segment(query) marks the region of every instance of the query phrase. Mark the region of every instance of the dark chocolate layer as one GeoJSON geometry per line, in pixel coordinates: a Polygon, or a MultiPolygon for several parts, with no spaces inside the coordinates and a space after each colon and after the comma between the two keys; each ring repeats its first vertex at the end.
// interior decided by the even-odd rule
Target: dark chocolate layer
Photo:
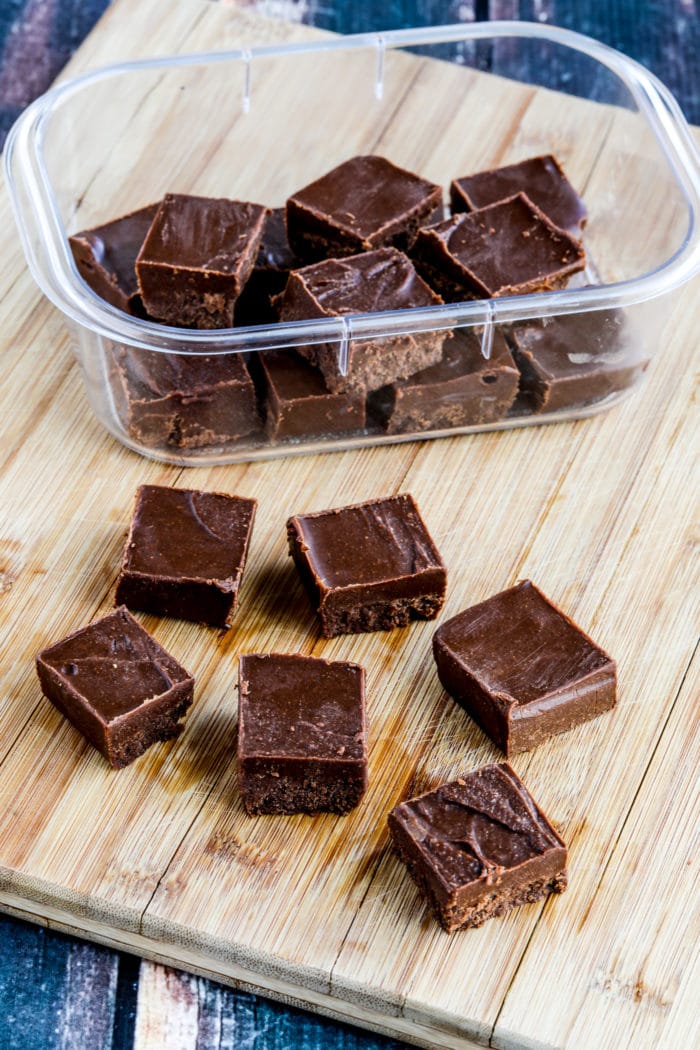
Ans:
{"type": "Polygon", "coordinates": [[[558,288],[566,284],[570,276],[585,267],[585,253],[580,241],[555,225],[521,192],[508,199],[473,212],[458,214],[442,223],[420,230],[411,253],[419,271],[446,301],[460,301],[467,298],[489,298],[558,288]]]}
{"type": "Polygon", "coordinates": [[[412,173],[397,167],[383,157],[367,155],[351,158],[291,196],[287,203],[287,222],[290,241],[295,251],[304,258],[315,259],[336,255],[349,255],[391,245],[404,250],[410,245],[418,228],[427,222],[442,202],[442,188],[412,173]]]}
{"type": "Polygon", "coordinates": [[[468,609],[442,624],[435,633],[433,647],[439,676],[443,686],[507,755],[530,749],[553,734],[561,733],[614,707],[616,696],[616,663],[528,580],[468,609]]]}
{"type": "Polygon", "coordinates": [[[112,387],[119,416],[130,437],[148,447],[196,448],[234,441],[261,430],[254,386],[241,354],[206,355],[202,354],[165,354],[133,347],[116,347],[113,357],[112,387]]]}
{"type": "Polygon", "coordinates": [[[502,914],[518,904],[537,899],[552,891],[560,892],[566,887],[566,847],[512,768],[503,763],[476,770],[419,797],[395,806],[389,817],[389,828],[396,848],[446,931],[451,932],[463,927],[481,925],[487,918],[502,914]]]}
{"type": "Polygon", "coordinates": [[[52,702],[116,768],[128,764],[154,742],[176,735],[180,730],[179,722],[192,701],[194,680],[138,623],[124,607],[118,609],[39,653],[35,661],[43,692],[52,702]]]}
{"type": "Polygon", "coordinates": [[[366,424],[365,396],[334,393],[328,389],[321,372],[297,354],[287,351],[262,352],[257,360],[264,378],[266,413],[265,427],[269,438],[274,441],[307,437],[316,437],[362,431],[366,424]]]}
{"type": "Polygon", "coordinates": [[[498,331],[494,332],[490,358],[486,361],[481,351],[481,337],[471,331],[456,329],[452,339],[446,342],[441,361],[413,375],[397,381],[371,394],[369,400],[370,411],[388,433],[418,433],[428,430],[488,424],[504,417],[512,405],[518,390],[519,374],[502,334],[498,331]]]}
{"type": "Polygon", "coordinates": [[[586,223],[587,211],[585,204],[566,177],[560,165],[552,155],[543,155],[526,159],[517,163],[485,171],[454,180],[450,187],[451,208],[453,213],[477,210],[522,192],[556,225],[578,237],[586,223]]]}
{"type": "Polygon", "coordinates": [[[323,660],[295,654],[244,654],[239,659],[239,716],[238,747],[239,785],[248,813],[344,812],[356,805],[365,791],[367,779],[367,755],[363,668],[355,664],[323,660]]]}
{"type": "Polygon", "coordinates": [[[648,358],[641,353],[639,344],[628,331],[623,310],[599,311],[549,318],[544,321],[514,326],[510,334],[514,357],[521,374],[520,391],[515,409],[531,412],[552,412],[586,405],[629,387],[640,377],[648,364],[648,358]]]}
{"type": "MultiPolygon", "coordinates": [[[[408,309],[438,304],[442,301],[419,276],[408,257],[393,248],[384,248],[343,259],[330,259],[292,272],[284,292],[278,303],[280,320],[288,321],[408,309]]],[[[447,332],[420,332],[407,336],[389,336],[374,340],[349,340],[347,374],[343,375],[340,369],[339,348],[337,344],[310,345],[299,350],[310,362],[320,369],[329,388],[335,392],[362,392],[375,389],[394,379],[408,375],[438,361],[447,332]]]]}
{"type": "Polygon", "coordinates": [[[405,626],[412,618],[434,618],[443,604],[446,586],[446,573],[443,563],[410,494],[396,496],[323,512],[292,517],[287,524],[290,551],[321,620],[323,633],[328,637],[338,634],[405,626]]]}
{"type": "Polygon", "coordinates": [[[115,602],[137,609],[225,627],[229,625],[235,610],[256,508],[256,501],[220,493],[146,485],[139,488],[117,588],[115,602]]]}
{"type": "Polygon", "coordinates": [[[140,297],[135,267],[136,259],[160,204],[155,203],[123,216],[103,225],[74,234],[68,239],[80,275],[99,296],[114,306],[128,313],[141,314],[140,297]]]}
{"type": "Polygon", "coordinates": [[[254,203],[174,194],[168,194],[162,201],[136,262],[136,269],[143,302],[150,315],[172,324],[202,328],[230,327],[233,323],[233,307],[254,265],[262,238],[267,209],[254,203]]]}

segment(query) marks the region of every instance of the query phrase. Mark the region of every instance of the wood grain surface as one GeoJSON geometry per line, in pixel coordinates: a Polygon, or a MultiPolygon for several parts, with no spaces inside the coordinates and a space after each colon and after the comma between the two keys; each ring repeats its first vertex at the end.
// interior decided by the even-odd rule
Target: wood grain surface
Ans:
{"type": "MultiPolygon", "coordinates": [[[[589,420],[521,431],[187,471],[138,458],[106,436],[87,409],[62,319],[39,294],[15,244],[3,256],[0,524],[0,904],[8,911],[429,1046],[472,1047],[690,1046],[697,1036],[690,992],[697,968],[696,877],[691,833],[697,810],[697,580],[692,531],[697,472],[693,363],[699,316],[697,283],[679,293],[645,386],[612,413],[589,420]],[[528,575],[620,661],[620,702],[616,711],[513,761],[571,847],[570,890],[452,939],[437,928],[387,842],[385,813],[401,798],[500,756],[439,687],[430,655],[431,623],[379,635],[323,640],[286,554],[284,523],[288,515],[398,491],[414,494],[449,568],[447,616],[528,575]],[[180,740],[156,747],[126,771],[113,772],[40,695],[32,667],[35,651],[109,608],[136,485],[147,481],[230,491],[258,499],[259,507],[239,615],[229,633],[143,615],[142,623],[197,676],[197,699],[180,740]],[[247,818],[237,795],[234,768],[236,655],[255,647],[357,660],[367,667],[370,726],[370,787],[364,803],[349,817],[247,818]]],[[[114,60],[117,40],[122,53],[187,50],[279,38],[284,27],[188,0],[172,3],[167,23],[139,0],[119,0],[72,64],[72,71],[114,60]]],[[[405,102],[385,128],[379,146],[397,156],[421,118],[419,170],[440,179],[453,156],[430,104],[438,90],[451,97],[459,69],[422,62],[418,73],[403,66],[405,102]]],[[[448,111],[455,128],[469,110],[486,164],[508,147],[535,151],[551,94],[486,80],[502,104],[499,121],[486,120],[466,101],[448,111]]],[[[141,979],[136,1046],[171,1045],[174,1017],[180,1016],[183,1044],[200,1008],[201,985],[154,966],[141,979]]],[[[572,176],[591,199],[604,201],[605,148],[625,113],[573,104],[568,116],[558,115],[563,151],[574,127],[585,138],[569,158],[572,176]]],[[[655,200],[647,182],[630,181],[630,190],[652,214],[660,246],[673,222],[672,202],[655,200]]],[[[602,238],[601,268],[625,266],[624,253],[602,238]]],[[[96,968],[94,980],[109,990],[114,971],[96,968]]],[[[286,26],[288,38],[309,31],[286,26]]]]}

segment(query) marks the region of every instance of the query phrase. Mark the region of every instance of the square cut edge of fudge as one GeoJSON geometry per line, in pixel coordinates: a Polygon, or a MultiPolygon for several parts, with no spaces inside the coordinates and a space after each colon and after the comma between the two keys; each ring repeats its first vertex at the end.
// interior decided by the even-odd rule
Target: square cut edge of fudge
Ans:
{"type": "Polygon", "coordinates": [[[442,215],[442,187],[374,153],[349,158],[291,195],[286,204],[286,218],[290,244],[299,256],[311,261],[330,256],[350,255],[386,246],[394,246],[403,250],[409,247],[420,227],[442,215]]]}
{"type": "Polygon", "coordinates": [[[445,932],[450,934],[465,928],[474,928],[521,905],[536,902],[552,893],[562,893],[567,887],[567,847],[512,768],[506,763],[487,766],[463,775],[420,796],[398,804],[389,815],[388,821],[392,844],[445,932]]]}
{"type": "Polygon", "coordinates": [[[585,268],[586,256],[581,240],[554,224],[522,191],[510,197],[474,211],[456,213],[444,221],[420,230],[410,253],[418,271],[447,303],[472,298],[495,298],[564,288],[571,277],[585,268]]]}
{"type": "MultiPolygon", "coordinates": [[[[412,260],[404,253],[393,247],[383,247],[375,250],[341,258],[329,258],[291,272],[284,292],[276,298],[280,320],[284,322],[329,317],[338,317],[408,310],[442,305],[443,300],[419,274],[412,260]]],[[[439,361],[445,341],[453,335],[451,329],[429,329],[412,333],[348,339],[346,373],[341,372],[338,343],[309,344],[296,348],[298,352],[320,370],[330,391],[357,394],[376,389],[396,379],[408,376],[439,361]]]]}
{"type": "Polygon", "coordinates": [[[286,522],[289,550],[320,621],[323,635],[327,637],[405,627],[413,620],[434,619],[444,604],[447,576],[443,561],[412,496],[408,492],[324,511],[293,516],[286,522]]]}
{"type": "Polygon", "coordinates": [[[334,812],[343,815],[358,805],[367,787],[367,740],[364,667],[354,663],[328,660],[296,653],[249,653],[239,657],[239,690],[237,762],[239,789],[248,815],[334,812]]]}
{"type": "Polygon", "coordinates": [[[194,678],[139,624],[123,605],[39,652],[35,661],[42,692],[114,769],[124,768],[154,744],[178,736],[183,727],[182,721],[193,701],[194,678]]]}
{"type": "Polygon", "coordinates": [[[550,737],[565,732],[614,708],[617,697],[617,670],[615,660],[596,644],[578,625],[528,579],[452,617],[437,629],[433,638],[433,651],[439,678],[445,689],[507,756],[532,749],[550,737]]]}
{"type": "Polygon", "coordinates": [[[234,307],[256,262],[269,209],[264,206],[248,201],[170,193],[164,196],[137,257],[135,265],[142,301],[149,315],[170,325],[208,329],[233,327],[234,307]]]}
{"type": "Polygon", "coordinates": [[[143,485],[138,488],[115,597],[115,604],[151,613],[204,623],[221,628],[228,628],[235,613],[257,506],[254,499],[218,492],[153,485],[143,485]]]}

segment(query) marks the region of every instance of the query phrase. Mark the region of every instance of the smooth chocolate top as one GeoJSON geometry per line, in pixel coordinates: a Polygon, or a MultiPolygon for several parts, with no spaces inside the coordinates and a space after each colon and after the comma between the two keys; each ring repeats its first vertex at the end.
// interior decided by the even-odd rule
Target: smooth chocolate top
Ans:
{"type": "Polygon", "coordinates": [[[244,562],[256,507],[256,501],[231,495],[150,485],[139,487],[129,538],[125,549],[123,571],[176,579],[184,578],[229,582],[232,590],[244,562]]]}
{"type": "Polygon", "coordinates": [[[440,187],[375,155],[364,155],[349,159],[294,194],[290,200],[322,219],[330,219],[338,229],[365,242],[369,247],[381,244],[387,227],[393,226],[397,220],[414,211],[424,208],[427,200],[433,200],[431,211],[442,200],[442,191],[440,187]]]}
{"type": "Polygon", "coordinates": [[[413,576],[430,569],[444,569],[442,561],[411,495],[406,493],[395,496],[313,514],[301,515],[293,519],[314,570],[322,585],[329,590],[413,576]]]}
{"type": "Polygon", "coordinates": [[[467,284],[475,285],[476,290],[489,297],[503,296],[550,285],[553,279],[584,268],[585,254],[580,242],[555,225],[521,192],[509,199],[473,212],[459,214],[434,226],[425,228],[419,232],[415,247],[417,254],[425,247],[434,263],[441,254],[451,263],[451,277],[461,271],[467,284]]]}
{"type": "Polygon", "coordinates": [[[568,691],[573,696],[581,679],[606,667],[615,667],[611,658],[600,648],[528,579],[462,612],[440,626],[435,633],[435,646],[447,650],[466,667],[484,688],[506,706],[532,704],[546,706],[547,698],[554,692],[559,703],[568,691]]]}
{"type": "Polygon", "coordinates": [[[103,722],[109,723],[167,692],[175,685],[190,680],[191,676],[149,635],[124,607],[119,607],[105,617],[89,625],[39,653],[37,659],[58,673],[64,680],[67,687],[84,699],[103,722]]]}
{"type": "MultiPolygon", "coordinates": [[[[84,254],[86,248],[103,271],[106,279],[128,299],[138,293],[138,284],[135,269],[136,259],[159,207],[159,202],[144,207],[100,226],[74,234],[69,239],[79,271],[89,285],[103,297],[112,302],[109,290],[104,288],[100,280],[98,285],[93,280],[95,274],[84,254]]],[[[124,302],[120,299],[113,304],[122,306],[124,302]]]]}
{"type": "Polygon", "coordinates": [[[553,223],[575,234],[579,233],[587,218],[587,210],[583,201],[573,188],[556,159],[550,155],[542,155],[499,168],[481,172],[454,180],[450,187],[453,212],[479,209],[505,199],[519,192],[524,192],[547,216],[553,223]]]}
{"type": "Polygon", "coordinates": [[[420,797],[400,804],[392,812],[392,818],[401,824],[429,858],[432,869],[449,892],[480,879],[488,884],[494,882],[503,871],[516,868],[532,858],[565,846],[516,774],[507,763],[485,767],[467,774],[420,797]]]}
{"type": "Polygon", "coordinates": [[[280,302],[280,319],[285,320],[301,319],[308,314],[295,303],[295,284],[300,284],[315,301],[317,314],[329,316],[367,313],[434,305],[443,301],[423,282],[407,255],[393,248],[384,248],[340,259],[328,259],[293,272],[280,302]]]}
{"type": "Polygon", "coordinates": [[[232,273],[238,269],[241,256],[245,254],[251,241],[261,238],[267,209],[259,204],[216,198],[208,198],[168,193],[162,201],[137,261],[220,273],[232,273]]]}
{"type": "Polygon", "coordinates": [[[552,380],[582,378],[591,374],[639,364],[641,355],[638,347],[625,337],[625,323],[623,310],[591,311],[585,313],[548,318],[546,323],[534,323],[515,326],[512,334],[517,348],[531,355],[541,372],[552,380]]]}
{"type": "Polygon", "coordinates": [[[122,355],[121,361],[127,372],[131,395],[142,400],[160,399],[172,395],[181,395],[187,399],[223,383],[251,384],[251,380],[245,362],[240,354],[203,355],[199,354],[167,354],[132,347],[126,355],[122,355]]]}
{"type": "Polygon", "coordinates": [[[356,664],[306,657],[300,654],[246,654],[240,656],[239,735],[239,753],[243,758],[253,755],[330,759],[363,759],[365,755],[364,668],[356,664]]]}

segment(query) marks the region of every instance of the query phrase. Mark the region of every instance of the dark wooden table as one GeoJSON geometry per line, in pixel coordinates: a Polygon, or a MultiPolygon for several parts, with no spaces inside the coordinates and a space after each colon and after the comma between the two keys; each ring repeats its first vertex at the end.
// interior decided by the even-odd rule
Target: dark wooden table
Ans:
{"type": "MultiPolygon", "coordinates": [[[[137,1023],[138,1008],[154,990],[144,991],[140,959],[0,915],[0,1049],[5,1050],[84,1050],[150,1050],[157,1046],[137,1023]]],[[[544,21],[586,32],[637,59],[668,83],[692,123],[700,123],[700,14],[696,0],[611,0],[606,4],[570,0],[367,0],[362,4],[346,0],[290,0],[276,9],[288,17],[342,33],[461,21],[509,18],[544,21]]],[[[244,1047],[254,1050],[362,1050],[400,1048],[400,1044],[198,978],[171,975],[179,997],[186,1000],[187,1031],[173,1032],[167,1047],[185,1050],[208,1050],[244,1047]]],[[[0,133],[4,134],[24,107],[47,86],[108,5],[106,0],[14,0],[0,5],[0,133]]],[[[248,4],[269,13],[266,2],[248,4]]],[[[169,981],[167,970],[160,979],[169,981]]]]}

